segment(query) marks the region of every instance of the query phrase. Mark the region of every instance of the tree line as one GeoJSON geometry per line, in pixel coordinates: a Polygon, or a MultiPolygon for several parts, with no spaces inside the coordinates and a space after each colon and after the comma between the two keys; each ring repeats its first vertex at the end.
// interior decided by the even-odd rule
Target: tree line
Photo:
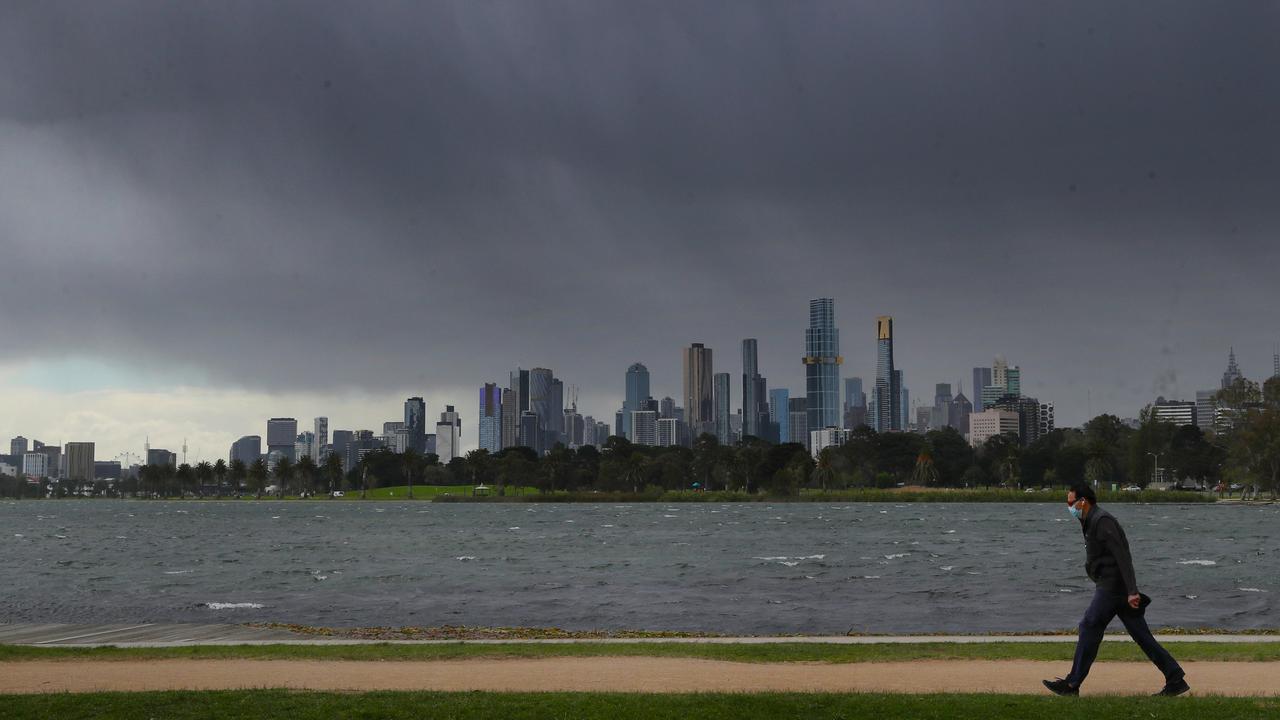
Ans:
{"type": "Polygon", "coordinates": [[[792,496],[805,488],[829,490],[895,486],[1032,488],[1086,482],[1102,487],[1149,484],[1158,461],[1166,477],[1204,487],[1248,485],[1275,496],[1280,487],[1280,377],[1261,385],[1244,379],[1219,393],[1219,429],[1207,434],[1194,425],[1178,426],[1161,420],[1148,407],[1134,429],[1113,415],[1098,415],[1079,429],[1057,429],[1023,447],[1016,435],[997,435],[975,449],[952,427],[926,433],[879,433],[865,426],[853,431],[847,444],[823,450],[815,460],[801,444],[773,444],[751,436],[730,447],[705,433],[690,448],[640,446],[614,435],[602,445],[571,449],[559,444],[542,457],[527,447],[510,448],[496,453],[476,449],[443,465],[435,455],[379,449],[367,453],[355,467],[345,472],[341,458],[331,453],[320,464],[305,456],[295,462],[283,458],[271,467],[263,458],[247,465],[239,461],[141,467],[137,478],[119,482],[116,492],[161,497],[251,495],[262,498],[270,488],[278,495],[326,494],[336,490],[359,492],[382,487],[414,485],[487,485],[499,494],[530,486],[541,492],[570,491],[642,492],[649,490],[719,490],[792,496]]]}

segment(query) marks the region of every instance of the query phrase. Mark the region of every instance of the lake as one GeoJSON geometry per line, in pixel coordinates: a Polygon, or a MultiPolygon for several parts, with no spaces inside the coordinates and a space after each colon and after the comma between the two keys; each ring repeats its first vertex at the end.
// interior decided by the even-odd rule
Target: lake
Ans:
{"type": "MultiPolygon", "coordinates": [[[[1083,572],[1084,547],[1079,527],[1062,504],[725,503],[721,504],[435,504],[423,502],[189,502],[90,500],[0,502],[0,573],[7,589],[0,599],[0,622],[285,622],[324,626],[489,625],[608,629],[696,630],[730,633],[961,632],[1045,630],[1075,627],[1093,589],[1083,572]]],[[[1108,505],[1124,526],[1132,547],[1140,588],[1155,599],[1147,614],[1152,626],[1206,626],[1237,629],[1280,626],[1275,599],[1280,590],[1280,505],[1108,505]]]]}

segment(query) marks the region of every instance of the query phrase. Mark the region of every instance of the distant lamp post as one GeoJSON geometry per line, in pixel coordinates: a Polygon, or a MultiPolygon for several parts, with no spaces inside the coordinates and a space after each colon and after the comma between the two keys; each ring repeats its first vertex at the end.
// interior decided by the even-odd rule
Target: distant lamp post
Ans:
{"type": "Polygon", "coordinates": [[[1160,475],[1159,474],[1159,458],[1163,453],[1157,453],[1147,452],[1146,454],[1153,457],[1155,462],[1154,463],[1152,479],[1153,483],[1159,482],[1160,475]]]}

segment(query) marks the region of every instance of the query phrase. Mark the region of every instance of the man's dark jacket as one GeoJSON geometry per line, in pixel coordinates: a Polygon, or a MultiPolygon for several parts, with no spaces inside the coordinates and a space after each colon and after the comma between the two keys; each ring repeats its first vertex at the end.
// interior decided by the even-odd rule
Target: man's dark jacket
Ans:
{"type": "Polygon", "coordinates": [[[1099,507],[1093,506],[1082,522],[1082,528],[1086,543],[1086,572],[1099,588],[1103,588],[1117,595],[1133,595],[1138,593],[1132,559],[1126,537],[1118,522],[1111,514],[1099,507]]]}

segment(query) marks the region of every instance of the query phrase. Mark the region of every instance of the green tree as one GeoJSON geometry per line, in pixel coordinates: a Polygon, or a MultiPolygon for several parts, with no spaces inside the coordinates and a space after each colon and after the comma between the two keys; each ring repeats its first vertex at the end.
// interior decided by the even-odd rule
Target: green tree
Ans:
{"type": "Polygon", "coordinates": [[[420,454],[412,447],[407,447],[400,457],[402,473],[407,486],[407,496],[410,500],[414,498],[414,478],[424,464],[420,454]]]}
{"type": "Polygon", "coordinates": [[[196,492],[198,496],[203,496],[203,488],[214,480],[214,468],[212,464],[207,461],[202,461],[195,466],[196,492]]]}
{"type": "Polygon", "coordinates": [[[232,460],[228,467],[228,473],[237,495],[248,476],[248,468],[242,459],[237,458],[232,460]]]}
{"type": "Polygon", "coordinates": [[[179,497],[189,491],[193,491],[196,480],[196,476],[193,467],[186,463],[182,463],[177,469],[175,476],[178,484],[179,492],[179,497]]]}
{"type": "Polygon", "coordinates": [[[937,485],[939,481],[939,474],[928,448],[927,447],[919,453],[911,478],[911,484],[916,486],[931,487],[937,485]]]}
{"type": "Polygon", "coordinates": [[[213,474],[216,480],[218,491],[218,497],[222,496],[226,478],[229,470],[227,462],[220,458],[213,464],[213,474]]]}
{"type": "Polygon", "coordinates": [[[264,459],[260,457],[251,464],[247,471],[247,478],[249,482],[250,490],[254,492],[257,499],[261,499],[265,490],[269,473],[267,463],[264,459]]]}
{"type": "Polygon", "coordinates": [[[328,483],[328,491],[331,498],[334,491],[340,489],[342,478],[344,474],[342,458],[335,452],[330,452],[325,459],[323,473],[328,483]]]}
{"type": "Polygon", "coordinates": [[[309,493],[314,493],[317,483],[317,479],[319,475],[319,469],[313,459],[310,455],[303,455],[296,464],[294,469],[300,485],[300,489],[309,493]]]}
{"type": "Polygon", "coordinates": [[[277,498],[282,498],[292,483],[295,474],[294,463],[286,456],[281,456],[277,461],[273,471],[273,478],[275,482],[277,498]]]}

